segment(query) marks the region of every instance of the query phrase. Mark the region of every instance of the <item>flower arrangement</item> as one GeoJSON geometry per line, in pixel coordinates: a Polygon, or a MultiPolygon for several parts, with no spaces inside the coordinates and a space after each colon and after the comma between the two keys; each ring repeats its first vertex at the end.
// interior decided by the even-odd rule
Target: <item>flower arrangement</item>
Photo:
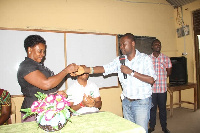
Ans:
{"type": "Polygon", "coordinates": [[[38,93],[34,95],[38,98],[38,101],[34,101],[31,107],[31,108],[22,109],[20,110],[26,113],[23,117],[23,119],[31,115],[36,115],[36,120],[39,126],[40,127],[45,130],[48,131],[60,130],[65,125],[67,121],[71,121],[70,118],[71,114],[70,111],[74,113],[76,112],[68,106],[70,105],[70,104],[66,98],[61,95],[57,94],[53,95],[53,94],[48,95],[40,92],[36,92],[38,93]]]}

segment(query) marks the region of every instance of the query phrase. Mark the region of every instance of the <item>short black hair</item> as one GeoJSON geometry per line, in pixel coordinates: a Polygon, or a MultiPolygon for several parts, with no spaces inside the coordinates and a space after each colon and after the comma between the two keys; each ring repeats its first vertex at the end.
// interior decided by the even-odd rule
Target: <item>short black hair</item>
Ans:
{"type": "Polygon", "coordinates": [[[152,42],[151,46],[153,46],[154,42],[160,42],[161,45],[161,41],[158,39],[154,39],[152,42]]]}
{"type": "Polygon", "coordinates": [[[46,40],[42,37],[39,35],[29,35],[24,41],[24,47],[27,53],[28,49],[28,47],[33,47],[38,44],[40,43],[44,43],[42,44],[46,45],[46,40]]]}
{"type": "Polygon", "coordinates": [[[124,34],[121,38],[124,37],[126,37],[131,40],[135,42],[136,38],[135,37],[132,33],[128,33],[124,34]]]}

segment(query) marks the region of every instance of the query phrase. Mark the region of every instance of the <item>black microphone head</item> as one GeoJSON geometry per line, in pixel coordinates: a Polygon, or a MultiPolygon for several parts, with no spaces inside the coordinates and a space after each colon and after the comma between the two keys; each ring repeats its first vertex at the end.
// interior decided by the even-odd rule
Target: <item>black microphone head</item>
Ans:
{"type": "Polygon", "coordinates": [[[123,55],[119,57],[120,63],[123,64],[125,63],[125,56],[123,55]]]}
{"type": "MultiPolygon", "coordinates": [[[[125,65],[125,56],[123,55],[119,57],[120,63],[123,65],[125,65]]],[[[127,74],[123,73],[124,77],[124,79],[127,79],[127,74]]]]}

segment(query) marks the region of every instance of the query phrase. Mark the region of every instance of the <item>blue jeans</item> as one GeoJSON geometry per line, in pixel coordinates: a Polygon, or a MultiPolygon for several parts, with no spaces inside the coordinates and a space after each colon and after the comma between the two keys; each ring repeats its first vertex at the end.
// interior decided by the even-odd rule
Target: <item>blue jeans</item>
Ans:
{"type": "Polygon", "coordinates": [[[145,129],[146,133],[148,133],[148,124],[150,117],[150,110],[152,106],[152,99],[150,96],[149,98],[141,99],[142,100],[131,101],[126,98],[124,98],[122,102],[123,112],[124,118],[131,121],[132,122],[137,124],[141,126],[145,129]]]}

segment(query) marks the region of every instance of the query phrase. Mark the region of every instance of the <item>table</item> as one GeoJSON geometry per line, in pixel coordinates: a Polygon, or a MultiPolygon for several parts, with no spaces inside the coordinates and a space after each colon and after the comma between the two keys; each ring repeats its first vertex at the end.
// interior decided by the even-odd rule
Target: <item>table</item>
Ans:
{"type": "MultiPolygon", "coordinates": [[[[59,131],[54,132],[56,133],[104,133],[145,133],[145,132],[144,128],[125,119],[112,113],[108,112],[100,112],[98,113],[94,113],[77,116],[72,116],[71,119],[72,122],[69,122],[59,131]]],[[[7,125],[0,126],[0,132],[3,133],[29,133],[27,132],[36,133],[45,133],[47,132],[38,127],[36,122],[27,122],[25,123],[19,123],[7,125]]]]}
{"type": "Polygon", "coordinates": [[[194,111],[198,110],[197,109],[197,84],[195,83],[190,83],[189,81],[189,83],[182,85],[170,86],[170,84],[168,84],[168,91],[170,94],[170,117],[173,117],[173,105],[179,105],[180,108],[181,106],[181,104],[184,103],[193,104],[194,106],[194,111]],[[194,101],[193,103],[188,101],[182,101],[181,98],[181,91],[184,90],[189,89],[193,89],[194,87],[194,101]],[[173,103],[173,92],[176,92],[174,91],[179,91],[179,102],[177,103],[173,103]]]}

